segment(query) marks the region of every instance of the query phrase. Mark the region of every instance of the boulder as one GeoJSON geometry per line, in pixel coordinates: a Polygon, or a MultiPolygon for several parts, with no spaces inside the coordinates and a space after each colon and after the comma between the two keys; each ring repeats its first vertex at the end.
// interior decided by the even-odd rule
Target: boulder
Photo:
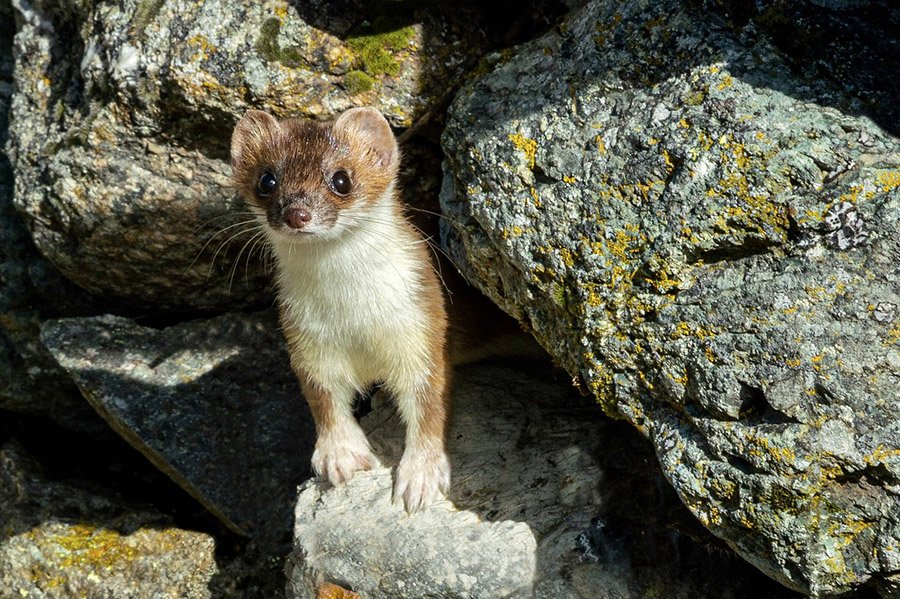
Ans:
{"type": "MultiPolygon", "coordinates": [[[[288,563],[288,597],[332,596],[395,597],[546,597],[623,598],[655,596],[713,597],[788,597],[790,593],[734,556],[694,521],[664,482],[647,443],[629,427],[603,417],[599,409],[581,399],[566,381],[554,382],[552,372],[541,364],[503,365],[479,364],[456,369],[448,447],[454,469],[449,497],[412,516],[391,502],[392,472],[387,466],[357,474],[349,483],[336,488],[313,480],[304,485],[297,500],[294,535],[295,547],[288,563]],[[358,595],[330,595],[335,585],[358,595]]],[[[375,450],[386,466],[398,463],[405,431],[390,400],[379,392],[362,424],[375,450]]]]}
{"type": "Polygon", "coordinates": [[[446,245],[470,280],[532,330],[539,341],[609,413],[632,422],[652,443],[669,481],[699,521],[757,567],[793,589],[816,595],[840,594],[868,587],[890,595],[900,582],[900,421],[896,420],[900,401],[900,140],[864,116],[868,106],[825,81],[804,79],[753,25],[736,31],[692,2],[595,1],[562,22],[557,30],[506,55],[496,55],[488,74],[464,87],[452,105],[442,143],[447,157],[442,202],[446,217],[446,245]]]}
{"type": "Polygon", "coordinates": [[[15,201],[39,250],[69,278],[91,292],[152,310],[236,310],[271,300],[260,227],[230,187],[229,144],[231,128],[248,107],[267,109],[281,116],[328,118],[353,105],[376,104],[396,127],[406,127],[440,103],[487,46],[486,29],[470,8],[393,7],[365,2],[289,3],[279,0],[249,3],[221,0],[192,4],[145,0],[131,0],[111,6],[85,2],[62,3],[41,0],[16,3],[15,84],[10,131],[12,164],[16,171],[15,201]]]}
{"type": "Polygon", "coordinates": [[[166,517],[150,510],[129,508],[107,496],[71,484],[50,479],[16,443],[5,443],[0,450],[0,597],[131,597],[136,599],[162,597],[206,598],[213,596],[209,588],[217,572],[214,540],[210,535],[177,527],[166,517]]]}
{"type": "Polygon", "coordinates": [[[254,538],[265,550],[272,550],[288,539],[292,505],[297,485],[309,476],[315,428],[290,367],[288,355],[273,313],[249,315],[225,315],[213,319],[192,321],[159,330],[143,327],[130,320],[114,316],[50,321],[44,327],[41,339],[73,379],[89,402],[118,433],[236,533],[254,538]]]}
{"type": "Polygon", "coordinates": [[[9,123],[8,114],[13,92],[13,68],[12,43],[14,32],[13,10],[10,5],[0,3],[0,409],[46,416],[69,428],[102,436],[107,427],[84,401],[75,386],[38,340],[41,319],[64,312],[77,313],[84,311],[92,301],[89,295],[67,280],[37,251],[23,222],[13,208],[13,170],[5,151],[9,123]]]}

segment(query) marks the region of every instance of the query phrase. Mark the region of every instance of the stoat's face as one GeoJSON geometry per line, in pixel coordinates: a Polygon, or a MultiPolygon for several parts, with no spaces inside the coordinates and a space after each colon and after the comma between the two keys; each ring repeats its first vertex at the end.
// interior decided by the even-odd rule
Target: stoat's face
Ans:
{"type": "Polygon", "coordinates": [[[279,121],[267,113],[254,110],[248,111],[237,125],[232,136],[231,153],[234,181],[238,190],[275,233],[295,240],[334,238],[367,222],[366,215],[386,193],[391,193],[399,161],[399,153],[392,131],[383,116],[374,108],[355,108],[344,112],[333,124],[293,119],[279,121]]]}

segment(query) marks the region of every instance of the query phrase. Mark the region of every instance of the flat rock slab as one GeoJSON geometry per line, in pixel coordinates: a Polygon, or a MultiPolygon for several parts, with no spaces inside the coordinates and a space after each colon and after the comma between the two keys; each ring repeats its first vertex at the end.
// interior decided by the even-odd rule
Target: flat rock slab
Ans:
{"type": "MultiPolygon", "coordinates": [[[[597,407],[580,399],[566,382],[556,383],[548,372],[479,364],[456,371],[449,450],[454,469],[450,497],[413,516],[391,502],[391,470],[386,467],[359,474],[347,484],[336,488],[311,480],[301,490],[296,507],[295,548],[288,565],[288,597],[309,597],[324,583],[334,583],[367,597],[645,597],[649,595],[693,597],[791,596],[789,592],[738,559],[696,523],[666,484],[647,444],[630,426],[604,418],[597,407]]],[[[362,424],[383,464],[397,464],[404,432],[392,403],[379,393],[362,424]]]]}
{"type": "Polygon", "coordinates": [[[208,320],[198,320],[160,330],[143,327],[130,320],[111,316],[50,321],[42,329],[42,340],[62,366],[68,370],[87,399],[117,432],[236,532],[259,539],[262,543],[275,542],[289,532],[291,508],[298,484],[308,477],[314,434],[312,420],[289,366],[289,359],[273,313],[251,315],[227,315],[208,320]]]}

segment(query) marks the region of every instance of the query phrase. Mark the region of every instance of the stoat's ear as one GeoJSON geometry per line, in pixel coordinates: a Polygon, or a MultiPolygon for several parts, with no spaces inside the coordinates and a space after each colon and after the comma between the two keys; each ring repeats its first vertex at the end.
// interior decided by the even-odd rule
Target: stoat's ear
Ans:
{"type": "Polygon", "coordinates": [[[370,107],[349,109],[340,115],[334,125],[334,130],[337,137],[348,140],[352,145],[363,148],[372,160],[373,166],[380,168],[395,167],[399,162],[399,150],[393,133],[386,119],[377,109],[370,107]]]}
{"type": "Polygon", "coordinates": [[[233,169],[238,170],[246,165],[254,156],[259,154],[267,143],[277,134],[279,127],[278,121],[271,115],[265,112],[257,110],[248,110],[235,127],[231,139],[231,160],[233,169]]]}

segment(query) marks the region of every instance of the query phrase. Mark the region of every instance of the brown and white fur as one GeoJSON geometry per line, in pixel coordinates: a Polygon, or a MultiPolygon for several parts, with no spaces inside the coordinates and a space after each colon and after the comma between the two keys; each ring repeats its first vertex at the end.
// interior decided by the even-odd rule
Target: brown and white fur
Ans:
{"type": "Polygon", "coordinates": [[[383,382],[395,399],[406,426],[405,449],[395,473],[394,498],[412,512],[426,506],[449,488],[450,466],[445,446],[450,368],[447,353],[447,319],[441,285],[432,268],[425,241],[405,219],[396,195],[395,183],[400,151],[386,119],[374,108],[354,108],[343,113],[332,124],[301,120],[279,120],[261,111],[249,110],[233,131],[231,149],[234,183],[263,222],[276,259],[281,318],[294,368],[315,420],[317,439],[312,464],[316,474],[337,485],[378,463],[364,434],[351,411],[355,394],[374,382],[383,382]]]}

